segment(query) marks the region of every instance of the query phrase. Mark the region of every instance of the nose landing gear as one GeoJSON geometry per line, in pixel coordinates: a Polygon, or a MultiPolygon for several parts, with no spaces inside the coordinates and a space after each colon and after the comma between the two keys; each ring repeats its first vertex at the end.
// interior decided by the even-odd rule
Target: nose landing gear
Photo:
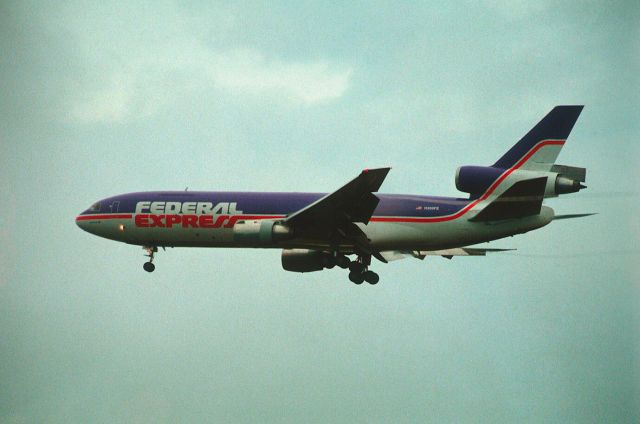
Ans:
{"type": "Polygon", "coordinates": [[[154,254],[154,253],[158,251],[158,248],[154,246],[146,246],[142,248],[145,250],[146,254],[145,256],[149,257],[149,261],[144,263],[143,265],[143,269],[148,272],[150,273],[154,271],[155,269],[155,265],[153,264],[154,254]]]}

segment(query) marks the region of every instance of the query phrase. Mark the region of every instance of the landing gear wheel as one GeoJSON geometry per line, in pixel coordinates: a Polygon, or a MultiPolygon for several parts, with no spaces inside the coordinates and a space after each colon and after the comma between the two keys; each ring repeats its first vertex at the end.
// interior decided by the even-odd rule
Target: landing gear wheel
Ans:
{"type": "Polygon", "coordinates": [[[368,270],[362,274],[364,281],[368,282],[369,284],[374,285],[378,283],[379,281],[379,275],[376,273],[372,271],[368,270]]]}
{"type": "Polygon", "coordinates": [[[158,248],[154,246],[143,246],[143,249],[146,253],[145,257],[146,255],[149,259],[150,260],[148,262],[144,263],[143,268],[146,271],[150,273],[154,271],[156,266],[152,263],[154,258],[154,254],[158,251],[158,248]]]}
{"type": "Polygon", "coordinates": [[[352,271],[352,272],[349,273],[349,280],[358,285],[362,284],[364,280],[363,275],[362,273],[352,271]]]}
{"type": "Polygon", "coordinates": [[[340,255],[336,257],[336,263],[340,268],[344,269],[348,268],[351,262],[349,258],[343,255],[340,255]]]}

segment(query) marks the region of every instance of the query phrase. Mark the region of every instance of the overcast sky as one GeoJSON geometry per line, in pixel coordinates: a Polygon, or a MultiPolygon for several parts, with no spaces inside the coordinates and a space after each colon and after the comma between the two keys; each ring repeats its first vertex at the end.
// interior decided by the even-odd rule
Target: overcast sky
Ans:
{"type": "Polygon", "coordinates": [[[640,422],[640,203],[637,184],[640,179],[640,8],[635,1],[567,3],[495,0],[486,2],[379,3],[361,2],[152,2],[146,3],[0,2],[0,239],[0,423],[161,422],[505,422],[640,422]],[[586,104],[558,163],[588,167],[586,191],[547,202],[559,213],[599,212],[595,217],[555,222],[539,231],[491,243],[492,247],[519,249],[483,258],[431,258],[373,265],[382,278],[378,286],[354,286],[341,269],[302,275],[282,271],[278,250],[170,249],[157,255],[157,272],[146,274],[142,249],[95,237],[76,228],[74,217],[97,199],[126,192],[158,189],[332,191],[366,167],[393,166],[382,192],[455,195],[454,175],[457,165],[492,163],[557,104],[586,104]]]}

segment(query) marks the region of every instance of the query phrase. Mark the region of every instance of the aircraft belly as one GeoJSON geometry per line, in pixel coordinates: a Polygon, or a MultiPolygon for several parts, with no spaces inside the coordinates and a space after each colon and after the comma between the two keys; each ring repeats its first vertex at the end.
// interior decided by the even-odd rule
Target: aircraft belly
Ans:
{"type": "Polygon", "coordinates": [[[443,245],[463,243],[465,238],[464,227],[457,222],[453,221],[452,222],[434,223],[409,223],[387,222],[372,222],[365,226],[361,226],[362,230],[366,233],[371,242],[372,247],[378,250],[411,249],[433,249],[438,248],[443,245]]]}

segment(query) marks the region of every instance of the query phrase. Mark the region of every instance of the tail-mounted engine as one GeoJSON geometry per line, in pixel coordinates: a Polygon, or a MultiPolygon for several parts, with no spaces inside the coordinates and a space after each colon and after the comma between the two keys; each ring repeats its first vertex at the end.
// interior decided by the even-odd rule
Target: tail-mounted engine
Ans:
{"type": "Polygon", "coordinates": [[[293,237],[293,230],[288,226],[278,221],[266,220],[240,220],[233,226],[233,237],[236,244],[249,247],[259,247],[266,246],[279,241],[287,240],[293,237]]]}
{"type": "Polygon", "coordinates": [[[553,165],[551,171],[551,172],[556,173],[555,184],[555,191],[556,195],[578,192],[580,190],[587,187],[583,184],[586,180],[586,168],[582,168],[559,165],[553,165]]]}
{"type": "MultiPolygon", "coordinates": [[[[547,182],[544,197],[556,197],[561,194],[573,193],[587,187],[582,184],[586,179],[586,169],[561,165],[553,165],[549,172],[515,169],[508,175],[512,178],[516,177],[516,181],[543,177],[547,176],[547,182]]],[[[462,166],[457,169],[455,180],[457,189],[463,192],[470,194],[472,198],[482,196],[507,170],[495,167],[475,166],[462,166]]]]}

